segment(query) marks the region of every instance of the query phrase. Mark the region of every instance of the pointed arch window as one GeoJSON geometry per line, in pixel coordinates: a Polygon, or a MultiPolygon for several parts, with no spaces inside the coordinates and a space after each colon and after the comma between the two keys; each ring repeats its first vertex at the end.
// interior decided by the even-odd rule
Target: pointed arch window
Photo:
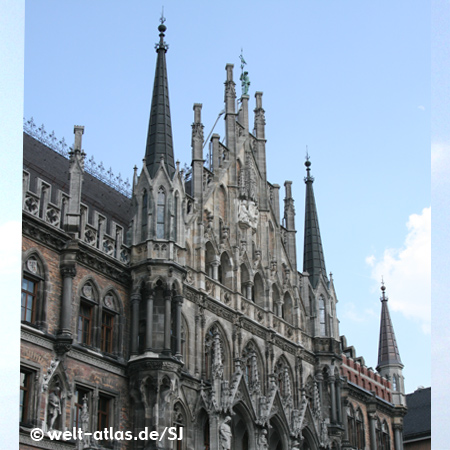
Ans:
{"type": "Polygon", "coordinates": [[[156,235],[157,239],[165,239],[165,217],[166,199],[166,195],[163,187],[160,187],[157,197],[157,218],[156,235]]]}
{"type": "Polygon", "coordinates": [[[352,447],[356,447],[356,427],[354,410],[352,406],[353,405],[349,405],[347,411],[347,415],[348,435],[348,439],[352,447]]]}
{"type": "Polygon", "coordinates": [[[145,241],[147,239],[148,231],[148,195],[147,190],[144,190],[142,198],[142,218],[141,225],[142,223],[141,232],[141,241],[145,241]]]}
{"type": "Polygon", "coordinates": [[[364,429],[364,419],[362,413],[360,409],[359,408],[356,414],[356,447],[358,450],[362,450],[365,448],[364,429]]]}
{"type": "Polygon", "coordinates": [[[173,233],[174,241],[177,242],[178,240],[178,214],[179,202],[179,198],[178,193],[175,194],[174,203],[174,216],[173,233]]]}
{"type": "Polygon", "coordinates": [[[319,331],[321,336],[325,336],[326,334],[326,318],[325,301],[323,297],[324,296],[320,296],[319,301],[319,331]]]}
{"type": "Polygon", "coordinates": [[[23,268],[21,296],[21,321],[30,324],[35,324],[41,329],[46,329],[46,287],[44,266],[41,260],[35,255],[31,255],[26,261],[23,268]]]}

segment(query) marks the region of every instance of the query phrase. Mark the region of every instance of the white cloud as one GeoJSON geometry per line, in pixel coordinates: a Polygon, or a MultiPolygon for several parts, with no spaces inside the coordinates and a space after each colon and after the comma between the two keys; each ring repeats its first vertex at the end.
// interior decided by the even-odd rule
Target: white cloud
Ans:
{"type": "Polygon", "coordinates": [[[418,110],[419,109],[423,111],[425,110],[425,107],[422,105],[418,106],[418,110]]]}
{"type": "Polygon", "coordinates": [[[431,330],[431,207],[423,209],[422,214],[411,214],[407,223],[408,232],[403,247],[398,249],[386,249],[382,258],[378,260],[373,255],[365,259],[372,268],[371,278],[379,282],[383,276],[387,288],[390,310],[399,311],[407,317],[420,323],[424,333],[429,334],[431,330]]]}

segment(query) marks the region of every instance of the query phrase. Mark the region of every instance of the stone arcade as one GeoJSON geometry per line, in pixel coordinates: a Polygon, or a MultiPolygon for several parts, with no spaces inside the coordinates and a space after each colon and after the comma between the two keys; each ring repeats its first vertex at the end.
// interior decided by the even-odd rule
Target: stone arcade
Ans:
{"type": "Polygon", "coordinates": [[[401,364],[383,285],[378,373],[368,368],[339,332],[333,279],[327,275],[318,222],[310,160],[306,162],[306,201],[303,270],[297,268],[295,213],[290,181],[285,182],[283,215],[280,219],[280,186],[267,181],[265,119],[261,92],[255,92],[254,129],[250,132],[250,97],[244,92],[237,110],[233,65],[226,65],[224,144],[216,133],[210,137],[211,165],[205,168],[202,104],[193,104],[192,161],[190,171],[183,171],[174,159],[166,66],[165,26],[162,20],[146,149],[143,167],[135,171],[130,198],[90,172],[82,146],[83,127],[76,125],[74,145],[68,153],[62,143],[55,152],[55,139],[28,122],[24,136],[23,249],[20,448],[70,448],[246,450],[387,449],[402,450],[401,433],[406,407],[401,364]],[[134,437],[147,428],[161,433],[168,426],[182,432],[183,440],[142,440],[122,441],[115,439],[52,442],[46,437],[40,442],[31,441],[30,428],[70,430],[74,427],[91,432],[105,428],[133,432],[134,437]]]}

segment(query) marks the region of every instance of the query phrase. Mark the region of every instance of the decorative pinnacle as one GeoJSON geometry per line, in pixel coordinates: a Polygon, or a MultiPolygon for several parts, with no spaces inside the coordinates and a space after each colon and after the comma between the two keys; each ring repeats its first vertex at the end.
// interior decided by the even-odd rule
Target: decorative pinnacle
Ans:
{"type": "Polygon", "coordinates": [[[386,302],[388,301],[388,297],[385,294],[386,289],[383,278],[382,276],[382,280],[381,285],[382,283],[381,289],[382,293],[382,297],[380,297],[380,300],[381,302],[386,301],[386,302]]]}
{"type": "Polygon", "coordinates": [[[306,146],[306,154],[305,161],[304,165],[306,166],[307,174],[307,175],[304,180],[306,182],[310,181],[314,181],[314,178],[310,176],[310,165],[311,167],[310,157],[308,151],[308,146],[306,146]]]}
{"type": "Polygon", "coordinates": [[[162,49],[166,52],[168,50],[168,46],[164,40],[164,32],[165,32],[167,28],[163,23],[167,20],[164,16],[164,9],[163,7],[160,22],[160,26],[159,24],[158,29],[160,32],[159,37],[160,35],[160,39],[159,43],[155,44],[155,48],[157,52],[161,49],[162,49]]]}

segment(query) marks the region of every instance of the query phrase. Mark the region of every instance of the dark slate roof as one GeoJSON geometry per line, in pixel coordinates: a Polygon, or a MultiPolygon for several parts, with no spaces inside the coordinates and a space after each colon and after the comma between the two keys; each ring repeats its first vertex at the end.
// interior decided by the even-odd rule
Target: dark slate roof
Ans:
{"type": "MultiPolygon", "coordinates": [[[[37,183],[37,176],[52,185],[52,194],[51,201],[55,203],[58,189],[69,195],[69,160],[60,154],[40,142],[26,133],[24,133],[23,156],[23,163],[24,169],[30,173],[30,190],[36,193],[37,183]]],[[[85,171],[83,179],[82,196],[81,201],[89,207],[89,216],[88,221],[92,224],[93,210],[97,211],[107,218],[109,226],[111,220],[122,226],[126,232],[131,219],[131,200],[122,194],[85,171]]],[[[107,233],[111,232],[108,228],[107,233]]]]}
{"type": "Polygon", "coordinates": [[[314,178],[310,176],[310,162],[306,160],[307,172],[307,177],[305,178],[306,188],[305,211],[304,246],[303,271],[309,272],[311,281],[314,288],[316,287],[321,273],[327,280],[327,276],[319,226],[318,217],[313,188],[313,184],[314,178]]]}
{"type": "Polygon", "coordinates": [[[383,294],[381,298],[382,308],[380,326],[378,361],[377,370],[379,371],[380,367],[392,364],[402,364],[395,336],[394,330],[390,316],[388,306],[388,299],[385,295],[385,288],[383,284],[382,289],[383,294]]]}
{"type": "Polygon", "coordinates": [[[150,176],[153,178],[159,168],[161,156],[164,157],[164,162],[170,177],[173,177],[175,171],[170,111],[168,85],[168,81],[165,55],[167,51],[167,45],[164,41],[164,32],[167,28],[162,23],[158,28],[160,32],[160,41],[157,47],[157,59],[152,100],[149,123],[146,152],[146,163],[150,176]]]}
{"type": "Polygon", "coordinates": [[[426,388],[420,388],[413,393],[406,395],[406,400],[408,411],[404,418],[403,431],[403,435],[404,441],[413,439],[417,439],[431,437],[431,387],[426,388]]]}

